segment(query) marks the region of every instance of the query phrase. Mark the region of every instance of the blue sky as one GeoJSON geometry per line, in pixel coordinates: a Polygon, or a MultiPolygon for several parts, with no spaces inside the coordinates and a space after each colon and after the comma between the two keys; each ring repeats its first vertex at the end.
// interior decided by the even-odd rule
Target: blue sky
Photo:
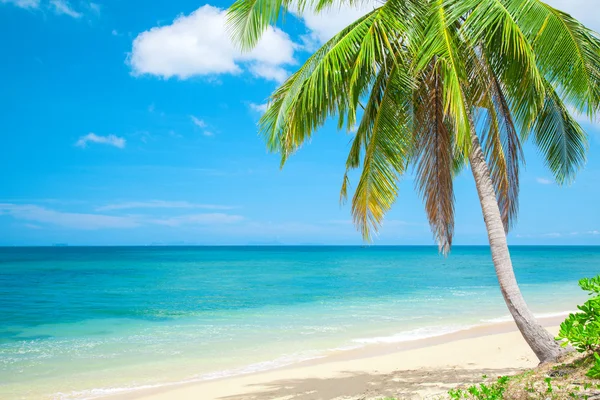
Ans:
{"type": "MultiPolygon", "coordinates": [[[[261,110],[270,92],[309,55],[308,51],[365,11],[346,9],[323,16],[290,17],[281,29],[270,29],[259,47],[251,54],[240,54],[230,43],[223,26],[223,11],[229,2],[202,3],[187,1],[155,2],[130,1],[0,0],[0,99],[2,144],[0,155],[0,245],[47,245],[55,243],[78,245],[131,244],[361,244],[361,238],[351,224],[349,206],[339,207],[339,192],[350,136],[327,125],[280,171],[278,157],[267,152],[255,129],[261,110]]],[[[511,244],[600,244],[600,213],[597,200],[600,194],[600,127],[585,123],[591,141],[588,165],[571,187],[556,187],[535,149],[526,146],[527,167],[523,172],[519,222],[509,237],[511,244]]],[[[377,244],[434,244],[410,175],[401,184],[401,196],[381,229],[377,244]]],[[[487,240],[475,189],[468,170],[456,179],[456,244],[485,244],[487,240]]],[[[550,3],[569,11],[595,29],[600,28],[600,12],[584,1],[555,0],[550,3]]]]}

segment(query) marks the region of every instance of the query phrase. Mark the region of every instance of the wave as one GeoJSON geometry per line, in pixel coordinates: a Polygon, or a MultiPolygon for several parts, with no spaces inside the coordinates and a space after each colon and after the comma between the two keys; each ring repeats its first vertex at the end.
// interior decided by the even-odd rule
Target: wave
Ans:
{"type": "MultiPolygon", "coordinates": [[[[512,315],[506,315],[501,317],[480,320],[480,323],[468,325],[450,325],[438,326],[419,328],[408,331],[402,332],[387,336],[354,339],[353,342],[363,344],[372,344],[397,343],[420,340],[429,338],[442,336],[454,333],[488,325],[509,322],[513,320],[512,315]]],[[[543,313],[535,314],[536,318],[540,319],[560,317],[565,317],[575,311],[560,311],[562,312],[543,313]]]]}
{"type": "Polygon", "coordinates": [[[475,327],[472,325],[464,325],[458,326],[439,326],[423,328],[420,328],[387,336],[354,339],[353,342],[362,344],[395,343],[414,341],[434,337],[442,336],[475,327]]]}
{"type": "Polygon", "coordinates": [[[249,374],[258,372],[262,372],[279,368],[295,364],[306,361],[318,359],[326,357],[326,355],[322,352],[315,351],[313,352],[307,352],[283,356],[274,360],[256,363],[243,367],[219,371],[202,375],[199,379],[200,381],[204,381],[249,374]]]}
{"type": "MultiPolygon", "coordinates": [[[[155,389],[194,383],[198,383],[213,380],[244,375],[272,370],[307,361],[326,357],[324,352],[309,351],[301,353],[289,355],[285,355],[276,359],[269,361],[255,363],[242,367],[229,369],[203,374],[187,379],[171,382],[165,382],[161,383],[132,386],[101,388],[97,388],[66,393],[59,392],[54,395],[52,399],[59,400],[73,400],[94,399],[108,396],[128,393],[143,390],[155,389]]],[[[351,348],[340,348],[336,350],[348,350],[351,348]]]]}
{"type": "MultiPolygon", "coordinates": [[[[560,317],[566,317],[570,314],[577,311],[560,311],[562,312],[544,313],[535,314],[535,317],[539,319],[551,318],[560,317]]],[[[509,322],[513,320],[512,315],[505,315],[505,316],[494,318],[481,320],[484,322],[489,323],[498,323],[509,322]]]]}

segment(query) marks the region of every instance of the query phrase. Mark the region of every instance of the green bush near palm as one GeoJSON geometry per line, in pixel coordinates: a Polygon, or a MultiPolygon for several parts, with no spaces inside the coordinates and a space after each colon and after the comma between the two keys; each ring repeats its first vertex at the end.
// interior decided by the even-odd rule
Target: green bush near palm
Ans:
{"type": "Polygon", "coordinates": [[[600,355],[597,354],[599,353],[594,353],[595,361],[595,365],[588,371],[587,376],[596,379],[600,379],[600,355]]]}
{"type": "Polygon", "coordinates": [[[600,349],[600,275],[590,279],[586,278],[579,281],[579,285],[583,290],[588,291],[591,298],[582,305],[578,306],[579,312],[570,314],[565,321],[561,324],[559,333],[556,340],[561,341],[563,346],[571,345],[578,351],[582,353],[587,352],[594,352],[595,364],[588,373],[589,377],[600,379],[600,356],[598,352],[600,349]]]}

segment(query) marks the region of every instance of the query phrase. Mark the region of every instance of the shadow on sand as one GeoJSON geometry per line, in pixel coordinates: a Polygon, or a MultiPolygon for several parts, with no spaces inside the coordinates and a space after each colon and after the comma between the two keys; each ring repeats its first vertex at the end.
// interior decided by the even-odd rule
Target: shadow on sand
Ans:
{"type": "Polygon", "coordinates": [[[434,397],[458,385],[481,382],[483,374],[493,378],[505,375],[511,375],[520,371],[513,369],[477,369],[448,368],[444,369],[425,369],[396,371],[389,374],[373,374],[350,372],[344,372],[341,377],[323,379],[313,378],[294,380],[280,380],[265,384],[260,384],[260,391],[254,391],[252,386],[247,387],[252,393],[222,397],[223,400],[265,400],[269,399],[302,400],[330,400],[335,399],[360,400],[381,399],[387,397],[391,397],[399,399],[421,399],[434,397]]]}

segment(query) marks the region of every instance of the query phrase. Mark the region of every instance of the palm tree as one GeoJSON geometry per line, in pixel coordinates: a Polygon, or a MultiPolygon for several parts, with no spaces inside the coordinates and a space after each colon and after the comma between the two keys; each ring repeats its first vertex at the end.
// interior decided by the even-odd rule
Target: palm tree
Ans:
{"type": "MultiPolygon", "coordinates": [[[[318,50],[272,94],[268,108],[258,124],[270,150],[282,154],[282,163],[331,117],[337,117],[339,128],[355,131],[347,162],[341,192],[342,201],[347,195],[350,169],[361,169],[351,206],[354,222],[368,241],[398,196],[398,181],[408,168],[414,167],[418,191],[422,195],[430,225],[441,252],[447,254],[451,248],[454,229],[453,178],[469,164],[474,177],[487,230],[494,265],[503,297],[521,333],[541,362],[554,361],[562,352],[553,337],[538,323],[522,297],[513,270],[506,236],[518,212],[519,169],[523,161],[521,143],[531,136],[559,184],[571,182],[576,171],[585,163],[587,136],[570,112],[575,112],[594,117],[600,106],[600,41],[595,34],[569,15],[538,0],[388,0],[338,33],[318,50]]],[[[228,18],[234,40],[245,50],[252,49],[268,26],[276,23],[290,7],[317,12],[332,6],[354,5],[357,1],[309,0],[237,0],[230,8],[228,18]]]]}

